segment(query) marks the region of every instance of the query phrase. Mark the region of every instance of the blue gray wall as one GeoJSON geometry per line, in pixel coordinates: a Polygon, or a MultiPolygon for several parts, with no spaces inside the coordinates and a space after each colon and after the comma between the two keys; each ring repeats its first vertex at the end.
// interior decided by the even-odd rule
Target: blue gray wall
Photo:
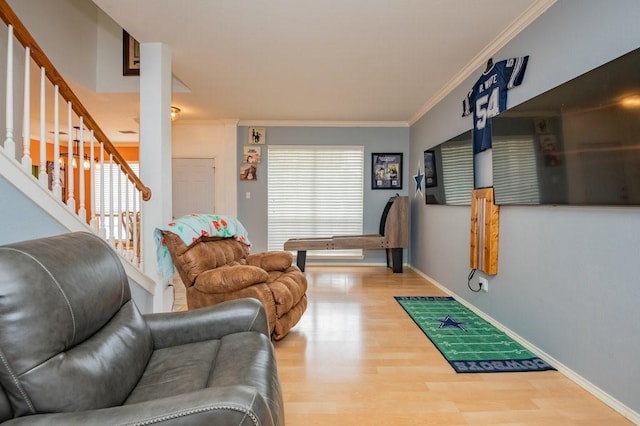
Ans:
{"type": "MultiPolygon", "coordinates": [[[[266,127],[266,145],[262,145],[262,162],[258,165],[256,181],[238,181],[238,219],[246,228],[253,246],[252,252],[266,251],[268,238],[267,222],[268,184],[267,168],[268,158],[268,145],[351,145],[364,146],[364,217],[363,230],[365,234],[378,234],[380,218],[384,207],[389,198],[397,193],[406,195],[411,184],[408,163],[409,127],[401,127],[266,127]],[[403,175],[403,189],[399,191],[395,190],[371,190],[371,153],[384,152],[403,153],[404,160],[403,175]],[[251,199],[246,198],[246,192],[251,192],[251,199]]],[[[385,252],[382,250],[364,251],[363,263],[386,263],[385,252]]],[[[240,126],[238,130],[238,159],[242,158],[242,150],[247,140],[247,127],[240,126]]],[[[320,262],[317,260],[309,259],[308,264],[320,262]]]]}
{"type": "MultiPolygon", "coordinates": [[[[410,264],[514,331],[593,384],[637,413],[640,409],[640,364],[637,359],[640,348],[640,308],[640,280],[637,274],[637,266],[640,260],[640,208],[605,207],[501,206],[498,274],[490,279],[490,293],[473,293],[468,290],[470,209],[466,207],[424,205],[424,199],[412,199],[410,264]]],[[[509,92],[509,106],[516,105],[640,46],[640,3],[636,0],[618,0],[611,2],[596,0],[560,0],[493,57],[494,61],[516,56],[530,55],[530,61],[523,84],[509,92]]],[[[471,128],[471,118],[460,118],[461,101],[483,70],[479,69],[410,129],[411,166],[416,165],[424,150],[471,128]]]]}
{"type": "MultiPolygon", "coordinates": [[[[70,232],[66,227],[54,219],[52,215],[44,210],[2,176],[0,176],[0,221],[0,245],[21,241],[52,236],[70,232]]],[[[142,287],[130,279],[132,297],[141,312],[148,313],[153,311],[153,303],[152,296],[142,287]]]]}

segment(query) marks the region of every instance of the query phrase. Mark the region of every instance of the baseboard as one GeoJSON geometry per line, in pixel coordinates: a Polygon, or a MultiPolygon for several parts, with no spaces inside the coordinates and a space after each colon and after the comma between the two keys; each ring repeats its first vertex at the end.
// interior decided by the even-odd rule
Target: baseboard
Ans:
{"type": "Polygon", "coordinates": [[[640,424],[640,414],[616,399],[580,375],[544,351],[534,345],[474,306],[431,277],[410,265],[406,266],[433,284],[444,292],[453,297],[459,302],[490,323],[508,335],[513,339],[529,350],[537,354],[564,375],[629,420],[635,424],[640,424]]]}

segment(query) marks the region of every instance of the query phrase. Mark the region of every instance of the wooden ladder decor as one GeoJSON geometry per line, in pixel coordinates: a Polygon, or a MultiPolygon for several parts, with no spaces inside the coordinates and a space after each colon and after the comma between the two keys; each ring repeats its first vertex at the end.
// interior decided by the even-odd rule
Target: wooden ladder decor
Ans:
{"type": "Polygon", "coordinates": [[[470,264],[471,269],[476,269],[488,275],[496,275],[498,270],[499,209],[499,206],[495,205],[493,188],[483,188],[472,190],[471,213],[470,264]]]}

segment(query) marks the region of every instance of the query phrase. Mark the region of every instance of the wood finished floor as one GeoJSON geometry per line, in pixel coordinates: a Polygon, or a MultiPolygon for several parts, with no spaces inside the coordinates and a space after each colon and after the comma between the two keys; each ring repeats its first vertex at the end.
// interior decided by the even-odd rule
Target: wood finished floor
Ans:
{"type": "Polygon", "coordinates": [[[392,297],[398,295],[445,295],[442,291],[408,268],[400,275],[384,267],[311,267],[307,269],[309,306],[302,319],[284,339],[274,343],[283,393],[287,426],[424,425],[629,425],[629,421],[559,372],[456,374],[439,352],[392,297]]]}

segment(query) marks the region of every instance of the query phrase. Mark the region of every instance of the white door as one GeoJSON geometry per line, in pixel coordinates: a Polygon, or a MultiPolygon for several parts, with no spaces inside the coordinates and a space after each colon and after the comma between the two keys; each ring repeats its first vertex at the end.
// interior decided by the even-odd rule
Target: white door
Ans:
{"type": "Polygon", "coordinates": [[[214,200],[214,159],[210,158],[172,158],[172,166],[173,218],[177,218],[192,213],[215,213],[214,200]]]}

